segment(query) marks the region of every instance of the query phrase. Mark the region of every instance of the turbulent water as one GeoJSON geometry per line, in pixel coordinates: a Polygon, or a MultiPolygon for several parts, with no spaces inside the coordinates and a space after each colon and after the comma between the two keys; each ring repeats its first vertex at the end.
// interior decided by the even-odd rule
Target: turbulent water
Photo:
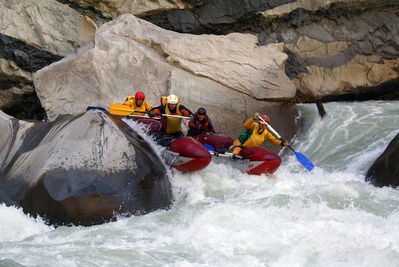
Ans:
{"type": "Polygon", "coordinates": [[[41,219],[34,219],[24,214],[21,209],[0,205],[0,266],[399,266],[399,191],[391,188],[376,188],[363,180],[367,169],[399,131],[399,103],[370,101],[358,103],[330,103],[324,105],[328,115],[321,120],[318,116],[315,105],[299,105],[300,115],[305,123],[303,129],[290,143],[296,150],[306,155],[315,165],[315,169],[309,172],[299,164],[290,150],[282,153],[282,165],[272,177],[244,175],[228,166],[212,164],[201,172],[185,175],[177,173],[171,175],[175,200],[171,210],[162,210],[143,216],[119,219],[115,222],[89,227],[64,227],[54,228],[43,223],[41,219]]]}

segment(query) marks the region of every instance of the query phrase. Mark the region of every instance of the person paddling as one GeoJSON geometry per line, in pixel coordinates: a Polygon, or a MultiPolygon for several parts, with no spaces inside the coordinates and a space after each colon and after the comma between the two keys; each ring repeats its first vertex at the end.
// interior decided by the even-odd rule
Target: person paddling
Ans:
{"type": "Polygon", "coordinates": [[[189,130],[187,136],[194,136],[202,134],[205,134],[209,132],[211,133],[215,133],[215,130],[208,116],[207,117],[206,109],[201,107],[198,110],[194,115],[193,119],[189,121],[188,127],[189,125],[189,130]]]}
{"type": "Polygon", "coordinates": [[[135,96],[128,96],[123,104],[126,105],[133,109],[133,115],[139,115],[143,116],[145,112],[149,112],[152,108],[150,104],[145,100],[145,94],[142,92],[140,91],[136,93],[135,96]]]}
{"type": "MultiPolygon", "coordinates": [[[[188,117],[193,117],[193,113],[189,109],[184,106],[180,104],[178,96],[174,95],[169,95],[167,98],[166,105],[162,104],[158,107],[154,107],[148,114],[152,117],[162,114],[183,116],[188,117]]],[[[161,116],[161,121],[162,127],[158,138],[163,138],[166,134],[168,137],[177,138],[185,136],[181,130],[181,124],[182,118],[170,117],[161,116]]],[[[164,142],[160,145],[167,145],[171,142],[164,142]]]]}
{"type": "Polygon", "coordinates": [[[276,138],[270,133],[266,130],[266,124],[261,120],[258,122],[254,121],[259,117],[262,118],[266,122],[271,121],[267,115],[260,115],[259,113],[255,113],[253,118],[249,118],[243,125],[245,129],[233,143],[232,147],[234,155],[238,155],[243,148],[255,147],[259,146],[266,140],[270,141],[274,145],[289,146],[289,143],[286,141],[283,142],[276,138]]]}

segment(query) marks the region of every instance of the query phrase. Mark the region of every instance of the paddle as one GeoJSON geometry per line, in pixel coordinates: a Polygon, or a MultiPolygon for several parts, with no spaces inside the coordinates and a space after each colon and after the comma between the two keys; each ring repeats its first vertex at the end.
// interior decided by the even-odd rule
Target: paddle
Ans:
{"type": "MultiPolygon", "coordinates": [[[[101,110],[105,112],[108,112],[105,108],[101,107],[92,106],[88,106],[86,109],[86,111],[93,110],[101,110]]],[[[130,117],[146,118],[151,118],[148,116],[136,115],[132,115],[133,114],[129,115],[126,115],[130,117]]],[[[159,118],[153,118],[151,119],[155,119],[159,120],[159,118]]]]}
{"type": "MultiPolygon", "coordinates": [[[[125,116],[129,116],[134,112],[146,114],[148,114],[148,112],[142,111],[134,111],[133,109],[126,105],[120,104],[110,104],[110,113],[116,115],[125,116]]],[[[168,117],[173,117],[185,119],[190,119],[190,117],[181,116],[177,115],[165,114],[156,113],[156,115],[168,117]]]]}
{"type": "Polygon", "coordinates": [[[87,111],[92,110],[96,110],[94,109],[99,110],[106,111],[107,113],[107,110],[105,108],[101,107],[92,106],[88,106],[86,110],[87,111]]]}
{"type": "Polygon", "coordinates": [[[153,117],[142,115],[136,115],[133,114],[129,115],[126,116],[130,117],[145,118],[147,118],[155,120],[160,120],[160,118],[158,117],[153,117]]]}
{"type": "Polygon", "coordinates": [[[120,104],[110,104],[110,109],[109,109],[111,114],[123,116],[127,116],[133,113],[134,111],[133,109],[126,105],[120,104]]]}
{"type": "MultiPolygon", "coordinates": [[[[304,155],[301,153],[295,151],[292,147],[288,145],[288,146],[295,154],[297,160],[309,171],[311,171],[314,167],[313,163],[304,155]]],[[[279,139],[283,142],[285,142],[284,141],[278,133],[264,120],[259,116],[258,116],[260,120],[262,120],[266,125],[271,132],[279,139]]]]}

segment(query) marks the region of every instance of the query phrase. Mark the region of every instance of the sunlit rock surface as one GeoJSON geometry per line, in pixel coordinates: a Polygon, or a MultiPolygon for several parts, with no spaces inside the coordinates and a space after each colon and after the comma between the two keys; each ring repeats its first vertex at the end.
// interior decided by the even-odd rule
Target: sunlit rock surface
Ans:
{"type": "Polygon", "coordinates": [[[0,112],[0,127],[1,131],[0,142],[0,201],[10,205],[22,206],[25,212],[33,215],[38,214],[54,224],[74,224],[91,225],[111,220],[117,213],[141,214],[162,208],[167,208],[171,205],[172,197],[168,176],[164,165],[159,157],[148,144],[135,132],[124,123],[109,116],[101,111],[95,110],[74,116],[63,116],[50,123],[19,121],[0,112]]]}
{"type": "Polygon", "coordinates": [[[39,1],[31,0],[25,0],[23,1],[15,0],[0,1],[0,33],[17,39],[25,43],[42,49],[56,55],[65,56],[84,44],[91,39],[97,27],[85,17],[73,9],[54,0],[43,0],[39,1]]]}
{"type": "Polygon", "coordinates": [[[366,175],[366,181],[370,181],[373,185],[381,187],[385,186],[389,186],[396,187],[399,185],[399,166],[398,162],[399,156],[399,133],[389,144],[385,151],[380,155],[369,169],[366,175]]]}

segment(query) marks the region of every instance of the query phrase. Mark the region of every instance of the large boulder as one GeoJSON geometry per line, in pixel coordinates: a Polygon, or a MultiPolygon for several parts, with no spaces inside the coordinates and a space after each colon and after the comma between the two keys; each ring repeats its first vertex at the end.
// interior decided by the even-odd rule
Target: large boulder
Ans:
{"type": "Polygon", "coordinates": [[[374,185],[380,187],[386,186],[397,187],[399,184],[399,166],[398,162],[399,156],[399,134],[397,134],[395,138],[391,141],[383,153],[380,155],[369,169],[366,175],[366,181],[370,181],[374,185]]]}
{"type": "Polygon", "coordinates": [[[19,121],[0,112],[0,128],[2,133],[0,137],[0,202],[4,202],[8,205],[22,206],[25,212],[42,216],[50,223],[59,224],[74,224],[91,225],[111,220],[117,213],[141,214],[162,208],[167,208],[171,205],[172,195],[165,165],[149,144],[123,122],[99,110],[73,116],[61,116],[52,122],[31,122],[19,121]]]}
{"type": "Polygon", "coordinates": [[[34,74],[34,82],[38,96],[50,119],[54,119],[59,114],[75,114],[81,112],[89,105],[108,107],[110,103],[122,103],[127,95],[132,95],[139,90],[144,91],[149,102],[154,105],[158,105],[160,96],[172,93],[179,95],[182,103],[194,111],[201,106],[207,108],[217,129],[223,129],[226,134],[238,134],[241,130],[242,122],[256,111],[267,113],[272,117],[276,129],[284,129],[289,137],[293,132],[295,106],[269,102],[279,100],[292,100],[295,96],[295,87],[285,74],[284,65],[287,56],[283,53],[281,44],[274,44],[266,46],[258,46],[256,37],[249,34],[231,34],[226,36],[181,34],[165,30],[132,15],[127,14],[101,26],[97,32],[92,43],[78,51],[79,52],[44,68],[34,74]]]}

